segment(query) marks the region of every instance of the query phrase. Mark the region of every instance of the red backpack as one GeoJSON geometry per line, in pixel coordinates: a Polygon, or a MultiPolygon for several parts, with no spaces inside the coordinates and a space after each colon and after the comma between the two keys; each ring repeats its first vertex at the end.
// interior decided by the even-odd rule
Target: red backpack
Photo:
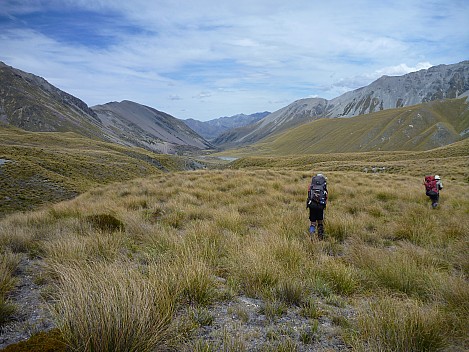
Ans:
{"type": "Polygon", "coordinates": [[[427,196],[433,196],[438,194],[438,190],[437,181],[433,175],[427,175],[429,176],[425,176],[425,180],[424,182],[427,196]]]}

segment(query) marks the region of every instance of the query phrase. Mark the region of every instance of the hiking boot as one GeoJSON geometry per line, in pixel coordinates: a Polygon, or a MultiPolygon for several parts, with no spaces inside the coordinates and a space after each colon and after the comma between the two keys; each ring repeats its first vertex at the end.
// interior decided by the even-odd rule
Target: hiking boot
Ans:
{"type": "Polygon", "coordinates": [[[436,202],[434,203],[432,203],[432,208],[436,208],[438,205],[438,203],[436,202]]]}

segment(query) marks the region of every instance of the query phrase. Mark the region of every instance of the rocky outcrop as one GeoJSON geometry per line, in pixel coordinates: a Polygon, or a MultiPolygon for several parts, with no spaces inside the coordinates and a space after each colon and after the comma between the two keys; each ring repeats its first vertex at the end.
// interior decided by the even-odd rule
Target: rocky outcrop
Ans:
{"type": "Polygon", "coordinates": [[[329,101],[327,105],[326,114],[327,117],[349,117],[388,109],[414,105],[431,101],[443,99],[457,98],[469,90],[469,61],[465,61],[458,64],[450,65],[441,65],[400,76],[395,77],[387,76],[383,76],[369,85],[365,87],[346,93],[329,101]]]}

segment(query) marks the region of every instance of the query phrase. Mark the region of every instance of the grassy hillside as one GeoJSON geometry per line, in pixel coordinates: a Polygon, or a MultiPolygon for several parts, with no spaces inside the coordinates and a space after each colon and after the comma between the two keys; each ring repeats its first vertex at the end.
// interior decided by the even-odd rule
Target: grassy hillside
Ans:
{"type": "Polygon", "coordinates": [[[322,119],[307,123],[279,134],[264,139],[260,142],[244,148],[225,151],[223,155],[237,156],[258,155],[273,155],[277,156],[306,154],[359,152],[368,151],[388,151],[403,150],[418,151],[431,149],[461,140],[467,133],[469,126],[469,109],[465,99],[455,99],[428,103],[404,108],[387,110],[375,113],[349,118],[322,119]]]}
{"type": "MultiPolygon", "coordinates": [[[[469,279],[468,247],[469,239],[469,183],[460,177],[467,169],[467,159],[459,156],[441,158],[433,163],[439,170],[459,170],[456,177],[443,177],[444,187],[439,208],[433,210],[423,191],[420,159],[404,153],[386,154],[390,162],[394,156],[409,173],[365,172],[356,168],[356,162],[368,163],[383,155],[364,154],[320,156],[327,167],[330,196],[325,223],[326,237],[324,241],[309,238],[305,196],[311,173],[318,171],[314,164],[304,167],[258,167],[254,170],[244,169],[207,170],[156,175],[94,189],[72,200],[47,207],[39,211],[8,216],[0,221],[0,249],[5,255],[0,292],[9,292],[21,278],[15,268],[24,255],[40,261],[42,270],[34,270],[32,275],[53,313],[53,319],[63,341],[73,349],[91,351],[307,351],[463,351],[468,349],[469,279]]],[[[6,325],[17,302],[12,294],[9,309],[0,304],[0,313],[6,325]]]]}
{"type": "Polygon", "coordinates": [[[0,216],[8,212],[33,209],[42,204],[72,198],[78,194],[97,186],[113,182],[127,180],[167,171],[175,171],[184,167],[184,161],[173,157],[154,154],[138,148],[127,148],[114,144],[101,142],[83,137],[73,133],[40,133],[28,132],[13,128],[0,127],[0,216]]]}
{"type": "Polygon", "coordinates": [[[235,169],[247,169],[284,168],[301,170],[330,171],[354,171],[374,173],[379,172],[417,176],[438,173],[451,179],[469,182],[469,138],[449,145],[427,151],[411,152],[374,152],[352,153],[340,153],[271,157],[273,156],[244,157],[232,162],[229,167],[235,169]]]}

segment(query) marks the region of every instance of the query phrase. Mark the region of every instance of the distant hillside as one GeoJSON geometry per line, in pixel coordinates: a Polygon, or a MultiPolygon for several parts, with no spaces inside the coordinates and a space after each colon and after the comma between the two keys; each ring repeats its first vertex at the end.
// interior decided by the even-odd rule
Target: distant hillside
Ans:
{"type": "Polygon", "coordinates": [[[90,139],[71,132],[64,133],[50,132],[30,132],[10,127],[0,127],[0,217],[7,212],[35,209],[42,204],[72,198],[85,191],[100,185],[171,171],[175,171],[191,168],[191,163],[178,157],[166,155],[158,155],[139,148],[130,148],[111,143],[102,142],[90,139]]]}
{"type": "Polygon", "coordinates": [[[101,139],[107,138],[101,129],[101,124],[96,114],[81,100],[55,87],[42,78],[19,70],[0,62],[0,122],[29,131],[60,132],[66,132],[73,131],[84,136],[101,139]]]}
{"type": "Polygon", "coordinates": [[[113,132],[117,138],[129,145],[137,146],[157,152],[174,154],[188,150],[212,148],[211,144],[205,140],[199,135],[189,128],[183,121],[156,109],[129,101],[119,102],[113,102],[102,105],[93,106],[92,108],[102,122],[105,129],[113,132]]]}
{"type": "Polygon", "coordinates": [[[152,108],[128,101],[100,105],[92,109],[79,99],[55,87],[42,78],[6,65],[0,61],[0,123],[20,128],[27,131],[42,132],[72,132],[94,139],[116,143],[128,146],[142,147],[152,151],[166,153],[180,153],[190,150],[209,149],[211,145],[184,124],[181,120],[152,108]]]}
{"type": "Polygon", "coordinates": [[[207,140],[211,140],[214,139],[221,134],[231,129],[242,127],[256,122],[271,113],[266,111],[247,115],[243,114],[239,114],[228,117],[222,117],[215,119],[207,121],[202,121],[191,119],[184,120],[185,123],[192,129],[207,140]]]}
{"type": "Polygon", "coordinates": [[[412,151],[427,150],[459,141],[469,136],[469,103],[464,98],[431,102],[398,109],[391,109],[350,118],[329,119],[323,118],[288,130],[280,134],[266,138],[260,142],[243,148],[226,151],[227,155],[233,156],[254,155],[293,155],[304,154],[356,152],[385,150],[389,151],[408,150],[412,151]]]}
{"type": "Polygon", "coordinates": [[[384,76],[367,86],[344,94],[329,101],[325,99],[315,98],[301,99],[265,117],[248,130],[241,129],[229,131],[215,139],[213,143],[222,148],[227,148],[255,143],[268,136],[276,134],[298,125],[321,118],[350,117],[395,108],[404,107],[431,101],[467,96],[469,89],[469,60],[457,64],[436,66],[401,76],[395,77],[384,76]]]}
{"type": "MultiPolygon", "coordinates": [[[[406,175],[422,178],[427,174],[437,173],[453,185],[457,182],[469,183],[468,165],[469,161],[469,138],[441,147],[424,151],[380,151],[349,153],[338,153],[308,154],[281,156],[248,156],[240,158],[230,164],[230,169],[252,169],[259,170],[285,168],[293,170],[303,170],[308,172],[310,177],[311,171],[324,173],[337,172],[344,174],[351,172],[370,173],[378,173],[406,175]]],[[[417,187],[422,184],[418,182],[417,187]]]]}

